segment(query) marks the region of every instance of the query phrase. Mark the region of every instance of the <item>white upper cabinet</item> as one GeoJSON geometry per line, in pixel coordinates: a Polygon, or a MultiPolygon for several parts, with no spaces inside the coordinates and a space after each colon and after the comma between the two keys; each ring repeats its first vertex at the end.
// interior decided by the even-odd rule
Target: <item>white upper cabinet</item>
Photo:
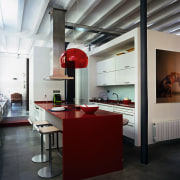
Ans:
{"type": "Polygon", "coordinates": [[[97,62],[96,66],[97,70],[97,86],[102,86],[115,85],[115,62],[114,58],[111,58],[109,59],[97,62]]]}
{"type": "Polygon", "coordinates": [[[128,69],[124,69],[116,71],[115,76],[115,84],[118,85],[122,85],[135,84],[135,68],[128,68],[130,69],[126,68],[128,69]]]}
{"type": "Polygon", "coordinates": [[[97,86],[102,86],[115,85],[115,71],[113,72],[103,73],[97,74],[97,86]]]}
{"type": "Polygon", "coordinates": [[[116,71],[115,76],[116,80],[115,78],[115,83],[116,85],[120,85],[135,84],[135,55],[134,51],[127,53],[116,57],[115,60],[115,67],[116,71]]]}
{"type": "Polygon", "coordinates": [[[135,52],[133,51],[122,55],[116,56],[115,61],[115,69],[118,70],[132,68],[136,67],[135,66],[135,54],[134,56],[135,52]]]}
{"type": "Polygon", "coordinates": [[[97,73],[105,73],[115,71],[115,63],[114,58],[111,58],[109,59],[97,62],[97,73]]]}
{"type": "Polygon", "coordinates": [[[128,53],[105,60],[97,62],[97,86],[120,85],[136,84],[135,83],[135,55],[134,51],[128,53]]]}

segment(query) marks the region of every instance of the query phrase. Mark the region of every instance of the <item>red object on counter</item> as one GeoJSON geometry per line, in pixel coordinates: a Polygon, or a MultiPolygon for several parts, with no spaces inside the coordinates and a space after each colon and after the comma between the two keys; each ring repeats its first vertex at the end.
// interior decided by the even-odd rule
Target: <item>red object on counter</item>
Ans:
{"type": "Polygon", "coordinates": [[[88,114],[92,114],[96,112],[98,110],[99,106],[95,105],[87,105],[89,106],[85,105],[81,105],[80,107],[84,112],[88,114]]]}
{"type": "Polygon", "coordinates": [[[61,55],[60,60],[61,67],[66,68],[74,69],[77,68],[86,68],[88,64],[88,58],[85,52],[79,49],[75,48],[70,48],[72,49],[68,49],[61,55]]]}
{"type": "Polygon", "coordinates": [[[119,114],[101,110],[97,110],[94,114],[87,114],[82,111],[82,109],[78,110],[74,109],[75,105],[67,106],[67,111],[57,112],[52,112],[48,109],[52,109],[54,107],[53,103],[35,103],[39,106],[44,109],[49,113],[57,117],[56,127],[62,120],[63,130],[63,135],[62,139],[63,145],[63,180],[79,180],[112,172],[122,170],[122,153],[123,149],[122,136],[122,114],[119,114]]]}
{"type": "Polygon", "coordinates": [[[131,100],[123,100],[123,103],[127,105],[129,105],[131,102],[131,100]]]}

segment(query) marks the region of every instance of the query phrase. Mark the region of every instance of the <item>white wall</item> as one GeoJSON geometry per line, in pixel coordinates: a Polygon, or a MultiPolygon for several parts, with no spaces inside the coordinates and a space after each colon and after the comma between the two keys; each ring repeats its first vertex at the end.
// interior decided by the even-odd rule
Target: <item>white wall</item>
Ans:
{"type": "Polygon", "coordinates": [[[1,55],[0,58],[0,94],[2,94],[8,98],[9,100],[10,98],[10,94],[15,92],[22,93],[23,97],[23,100],[25,100],[26,94],[26,89],[25,85],[26,77],[26,58],[24,57],[18,57],[10,55],[1,55]],[[13,78],[17,78],[17,80],[13,80],[13,78]]]}
{"type": "Polygon", "coordinates": [[[148,141],[149,139],[149,144],[153,143],[152,136],[152,122],[155,121],[160,121],[171,120],[180,119],[180,113],[179,106],[180,108],[180,103],[156,103],[156,49],[166,50],[180,52],[180,38],[179,36],[165,33],[161,32],[153,31],[148,30],[148,40],[147,38],[148,45],[148,50],[147,54],[148,60],[148,110],[148,114],[149,136],[148,141]]]}
{"type": "Polygon", "coordinates": [[[48,80],[50,81],[44,80],[44,79],[48,77],[50,74],[50,53],[51,49],[50,48],[42,47],[33,47],[32,53],[30,57],[30,82],[29,86],[30,92],[30,101],[46,101],[44,100],[52,101],[53,99],[53,90],[60,90],[62,100],[66,99],[65,98],[65,92],[64,81],[58,81],[48,80]],[[45,93],[47,97],[46,99],[45,97],[45,93]]]}
{"type": "Polygon", "coordinates": [[[89,99],[91,99],[93,97],[99,97],[97,96],[101,93],[99,92],[104,92],[105,90],[105,88],[104,87],[96,86],[97,81],[96,68],[96,63],[99,59],[99,58],[91,56],[90,56],[88,68],[89,68],[88,74],[89,78],[88,81],[89,79],[89,99]]]}

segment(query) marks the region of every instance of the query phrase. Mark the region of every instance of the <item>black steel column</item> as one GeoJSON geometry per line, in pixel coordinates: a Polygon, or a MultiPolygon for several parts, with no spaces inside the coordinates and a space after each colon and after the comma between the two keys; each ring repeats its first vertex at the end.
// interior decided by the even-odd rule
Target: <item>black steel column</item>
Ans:
{"type": "MultiPolygon", "coordinates": [[[[65,98],[66,102],[71,103],[76,103],[74,102],[75,96],[75,68],[73,69],[67,69],[65,70],[65,74],[66,74],[70,77],[74,77],[74,79],[70,80],[65,80],[65,98]]],[[[70,42],[65,42],[65,49],[66,49],[69,43],[70,42]]]]}
{"type": "Polygon", "coordinates": [[[140,30],[141,38],[141,162],[144,164],[148,164],[148,98],[147,79],[147,1],[145,0],[141,0],[140,11],[140,20],[141,18],[140,24],[141,32],[140,30]]]}
{"type": "Polygon", "coordinates": [[[29,111],[29,58],[27,58],[26,61],[26,111],[29,111]]]}

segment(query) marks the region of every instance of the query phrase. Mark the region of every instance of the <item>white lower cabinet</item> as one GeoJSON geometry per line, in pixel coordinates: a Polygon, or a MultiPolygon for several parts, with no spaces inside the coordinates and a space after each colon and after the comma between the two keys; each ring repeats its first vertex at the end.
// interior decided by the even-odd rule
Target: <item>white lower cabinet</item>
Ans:
{"type": "Polygon", "coordinates": [[[46,120],[45,119],[45,110],[35,104],[34,105],[34,119],[33,117],[34,121],[46,120]]]}
{"type": "Polygon", "coordinates": [[[134,139],[135,137],[135,131],[134,133],[135,129],[134,124],[129,122],[127,125],[123,126],[123,135],[129,138],[134,139]]]}
{"type": "MultiPolygon", "coordinates": [[[[36,121],[47,120],[53,125],[59,128],[58,126],[60,126],[61,127],[60,129],[62,130],[62,125],[61,125],[62,123],[60,119],[57,121],[55,116],[51,115],[50,113],[45,111],[45,109],[41,108],[41,107],[35,104],[34,105],[34,116],[33,120],[36,121]],[[59,122],[57,126],[56,121],[59,122]]],[[[51,145],[52,148],[56,148],[57,137],[55,133],[53,133],[55,134],[51,136],[51,140],[52,144],[51,145]]],[[[43,140],[45,145],[45,148],[48,149],[49,147],[49,137],[47,134],[43,136],[43,140]]],[[[59,147],[62,147],[62,134],[60,133],[58,133],[59,145],[59,147]]],[[[33,129],[33,130],[37,130],[34,126],[33,129]]],[[[39,134],[40,136],[40,133],[39,134]]]]}
{"type": "Polygon", "coordinates": [[[132,108],[121,106],[112,105],[101,103],[93,103],[99,106],[99,109],[112,112],[123,114],[123,118],[129,119],[127,120],[129,121],[127,125],[123,126],[123,135],[129,138],[134,139],[135,139],[135,123],[134,108],[132,108]]]}
{"type": "Polygon", "coordinates": [[[97,104],[99,107],[99,109],[107,111],[113,112],[113,105],[110,105],[101,103],[97,103],[97,104]]]}
{"type": "Polygon", "coordinates": [[[135,127],[134,112],[134,108],[124,107],[118,106],[114,106],[114,112],[117,113],[121,113],[123,114],[123,118],[128,119],[128,121],[129,121],[127,125],[123,126],[123,135],[129,138],[134,139],[135,137],[135,127]]]}

